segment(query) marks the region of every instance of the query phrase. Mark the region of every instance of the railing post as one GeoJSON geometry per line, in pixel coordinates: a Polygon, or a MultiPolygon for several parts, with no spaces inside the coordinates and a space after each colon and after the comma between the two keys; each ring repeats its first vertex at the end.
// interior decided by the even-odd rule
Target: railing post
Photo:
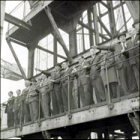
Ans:
{"type": "Polygon", "coordinates": [[[70,95],[70,75],[68,75],[68,117],[70,120],[72,116],[71,115],[71,101],[70,98],[71,100],[70,95]]]}

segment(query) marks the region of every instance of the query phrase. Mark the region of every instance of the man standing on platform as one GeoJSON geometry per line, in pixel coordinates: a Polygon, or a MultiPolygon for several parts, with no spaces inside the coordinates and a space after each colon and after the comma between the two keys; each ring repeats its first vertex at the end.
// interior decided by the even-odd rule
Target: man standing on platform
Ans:
{"type": "Polygon", "coordinates": [[[7,113],[7,122],[8,128],[13,127],[14,127],[14,108],[15,96],[14,98],[13,93],[14,92],[10,91],[8,93],[9,98],[7,104],[6,103],[5,113],[7,113]]]}
{"type": "Polygon", "coordinates": [[[19,89],[17,90],[16,91],[17,97],[15,98],[14,107],[14,112],[15,122],[15,126],[19,125],[20,124],[21,114],[21,90],[19,89]]]}

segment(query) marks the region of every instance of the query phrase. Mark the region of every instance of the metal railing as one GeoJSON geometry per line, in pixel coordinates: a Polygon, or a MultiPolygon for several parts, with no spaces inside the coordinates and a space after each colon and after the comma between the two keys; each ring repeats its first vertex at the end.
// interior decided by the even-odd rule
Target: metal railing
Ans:
{"type": "MultiPolygon", "coordinates": [[[[123,92],[123,95],[121,95],[120,86],[121,86],[119,77],[117,75],[117,71],[116,66],[121,63],[127,63],[129,66],[129,62],[131,59],[135,59],[139,57],[139,54],[121,61],[122,62],[116,62],[109,65],[111,66],[107,66],[110,60],[112,59],[117,60],[115,59],[117,56],[124,55],[121,53],[110,56],[109,57],[109,53],[107,53],[103,55],[103,57],[106,59],[100,59],[102,60],[98,63],[89,65],[89,69],[90,68],[94,66],[100,65],[100,69],[96,70],[97,75],[96,76],[95,74],[96,78],[100,78],[102,79],[104,92],[103,95],[105,99],[104,101],[99,102],[97,98],[101,98],[96,96],[98,96],[95,89],[96,87],[91,84],[91,78],[88,74],[83,78],[87,78],[87,83],[84,85],[83,84],[79,86],[78,84],[80,76],[85,76],[83,75],[79,75],[80,71],[83,71],[83,69],[77,69],[76,74],[72,73],[71,75],[71,73],[53,81],[51,83],[54,87],[54,82],[59,82],[59,94],[61,97],[63,96],[62,91],[63,85],[62,80],[66,79],[67,78],[66,82],[69,84],[65,84],[66,88],[68,92],[64,94],[67,96],[67,109],[65,109],[61,112],[56,112],[54,116],[53,112],[54,106],[50,105],[52,104],[52,100],[56,99],[55,100],[58,104],[57,103],[58,107],[63,101],[61,98],[61,103],[59,99],[59,102],[56,97],[52,99],[52,95],[50,95],[50,103],[48,108],[50,109],[51,114],[46,118],[44,117],[42,113],[43,110],[41,105],[42,101],[42,96],[43,96],[41,92],[38,92],[35,97],[37,99],[33,102],[37,102],[35,103],[38,104],[38,118],[34,121],[38,122],[39,126],[41,125],[41,121],[43,121],[46,119],[52,118],[65,115],[68,115],[69,119],[71,119],[73,113],[78,111],[87,109],[94,106],[100,106],[105,105],[105,104],[109,106],[109,109],[113,109],[113,103],[119,101],[124,98],[128,98],[130,96],[138,96],[138,88],[136,88],[135,93],[131,92],[127,94],[123,92]],[[115,97],[113,97],[112,89],[111,88],[110,76],[109,69],[113,67],[116,73],[116,78],[115,82],[117,87],[116,86],[117,91],[115,91],[115,97]],[[89,90],[89,94],[92,98],[92,102],[86,102],[88,93],[83,93],[83,95],[79,92],[79,88],[83,88],[84,87],[82,86],[86,86],[84,90],[89,90]],[[103,80],[105,77],[106,82],[106,84],[104,83],[105,81],[103,80]],[[104,73],[103,75],[100,73],[104,73]],[[85,99],[84,101],[84,97],[85,95],[85,99]],[[106,57],[105,58],[104,56],[108,56],[106,57]],[[77,105],[73,104],[76,103],[77,105]]],[[[20,118],[20,123],[18,126],[22,129],[23,126],[35,122],[33,121],[26,122],[21,123],[22,118],[20,118]]],[[[39,91],[41,90],[39,89],[48,86],[49,85],[45,84],[42,86],[38,86],[35,88],[39,91]]],[[[130,51],[134,51],[134,50],[139,48],[139,46],[134,47],[136,48],[132,48],[126,51],[126,52],[130,51]]],[[[20,107],[20,112],[24,111],[23,110],[23,106],[20,107]]],[[[58,94],[54,92],[54,88],[53,88],[51,93],[54,94],[58,94]]],[[[12,126],[14,127],[12,128],[17,127],[17,126],[12,126]]],[[[22,115],[19,116],[22,117],[22,115]]],[[[129,76],[131,75],[126,75],[129,76]]]]}

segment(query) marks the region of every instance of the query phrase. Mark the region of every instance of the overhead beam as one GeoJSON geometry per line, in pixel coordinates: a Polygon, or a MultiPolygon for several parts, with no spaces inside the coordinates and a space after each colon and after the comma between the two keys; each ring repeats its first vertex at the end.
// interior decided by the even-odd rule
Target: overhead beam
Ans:
{"type": "Polygon", "coordinates": [[[28,48],[28,45],[25,43],[15,39],[11,37],[6,37],[10,39],[10,41],[16,43],[20,45],[28,48]]]}
{"type": "Polygon", "coordinates": [[[54,55],[55,55],[63,59],[67,59],[67,58],[61,55],[55,53],[49,50],[42,47],[38,45],[37,48],[41,50],[51,54],[54,55]]]}
{"type": "Polygon", "coordinates": [[[19,19],[9,14],[5,13],[5,21],[6,21],[17,26],[25,29],[30,30],[31,27],[32,26],[22,20],[19,19]]]}
{"type": "Polygon", "coordinates": [[[9,38],[6,39],[6,40],[11,51],[16,62],[21,73],[23,77],[23,79],[27,79],[25,73],[23,69],[17,56],[12,46],[11,42],[9,38]]]}
{"type": "Polygon", "coordinates": [[[56,23],[52,15],[49,7],[47,6],[48,7],[44,9],[46,14],[47,15],[52,26],[54,30],[54,34],[56,38],[63,48],[65,52],[66,56],[67,54],[68,60],[71,64],[72,60],[72,56],[71,56],[69,51],[68,50],[66,45],[59,31],[56,23]]]}
{"type": "Polygon", "coordinates": [[[100,18],[99,16],[98,19],[98,20],[100,24],[110,37],[112,37],[112,35],[105,25],[104,24],[100,18]]]}
{"type": "MultiPolygon", "coordinates": [[[[84,27],[90,30],[95,33],[95,30],[94,29],[89,27],[88,25],[83,23],[80,21],[78,21],[79,24],[84,27]]],[[[100,32],[99,35],[100,36],[106,40],[110,39],[108,38],[102,34],[100,32]]]]}
{"type": "Polygon", "coordinates": [[[53,38],[54,40],[53,48],[54,50],[54,55],[53,53],[54,57],[53,56],[54,59],[54,65],[58,64],[57,63],[57,54],[56,56],[57,52],[57,41],[55,37],[53,38]]]}

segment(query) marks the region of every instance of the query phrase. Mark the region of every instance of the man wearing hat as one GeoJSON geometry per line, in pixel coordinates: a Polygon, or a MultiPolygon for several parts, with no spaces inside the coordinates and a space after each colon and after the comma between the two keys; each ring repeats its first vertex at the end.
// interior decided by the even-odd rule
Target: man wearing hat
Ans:
{"type": "Polygon", "coordinates": [[[14,125],[14,108],[15,96],[14,98],[13,93],[14,92],[10,91],[8,93],[9,98],[7,104],[6,103],[5,113],[7,113],[7,122],[8,128],[11,127],[15,126],[14,125]]]}
{"type": "Polygon", "coordinates": [[[79,60],[78,73],[78,89],[80,97],[81,105],[83,107],[93,104],[92,93],[91,95],[90,81],[90,77],[89,75],[90,71],[90,67],[88,61],[83,57],[85,56],[81,56],[80,58],[79,56],[79,60]]]}
{"type": "Polygon", "coordinates": [[[101,63],[99,63],[102,59],[103,55],[101,55],[100,50],[93,48],[90,50],[91,57],[90,66],[91,64],[90,75],[90,79],[92,86],[92,95],[96,94],[93,97],[95,103],[98,102],[98,103],[104,101],[105,101],[105,90],[104,86],[103,81],[100,74],[101,70],[101,63]]]}

